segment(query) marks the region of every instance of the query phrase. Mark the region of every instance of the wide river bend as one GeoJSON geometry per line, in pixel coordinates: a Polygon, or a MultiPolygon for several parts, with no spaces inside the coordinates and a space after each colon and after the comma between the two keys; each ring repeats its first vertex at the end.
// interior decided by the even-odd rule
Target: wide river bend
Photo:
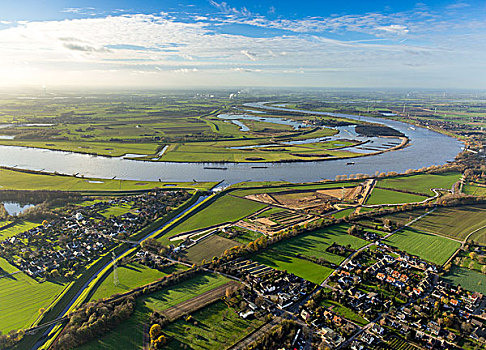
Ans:
{"type": "MultiPolygon", "coordinates": [[[[40,149],[11,146],[0,146],[0,166],[69,174],[78,174],[86,177],[109,178],[154,181],[217,181],[224,180],[224,185],[244,181],[271,181],[283,180],[293,182],[307,182],[325,179],[334,179],[336,175],[365,174],[372,174],[391,171],[402,172],[410,168],[414,169],[434,165],[440,165],[452,160],[463,148],[463,144],[454,138],[424,128],[412,127],[408,124],[387,119],[297,110],[301,112],[316,115],[332,115],[383,124],[403,132],[410,140],[410,145],[402,149],[380,154],[350,159],[332,160],[316,162],[272,163],[224,163],[226,164],[199,163],[149,162],[40,149]],[[207,167],[219,168],[223,167],[227,170],[209,169],[207,167]],[[351,166],[348,162],[355,162],[351,166]]],[[[296,111],[286,108],[269,106],[262,103],[245,104],[249,108],[262,108],[285,111],[296,111]]]]}

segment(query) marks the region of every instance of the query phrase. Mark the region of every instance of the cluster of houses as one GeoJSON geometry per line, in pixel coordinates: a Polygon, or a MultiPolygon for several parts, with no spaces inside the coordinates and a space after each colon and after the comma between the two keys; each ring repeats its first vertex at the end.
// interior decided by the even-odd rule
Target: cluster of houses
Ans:
{"type": "Polygon", "coordinates": [[[386,318],[386,323],[404,334],[411,333],[414,340],[429,348],[445,349],[454,348],[457,338],[465,338],[486,346],[486,298],[480,293],[467,291],[459,287],[439,281],[430,294],[419,303],[415,303],[390,313],[386,318]]]}
{"type": "Polygon", "coordinates": [[[429,291],[434,281],[438,278],[436,274],[438,271],[437,267],[404,253],[389,255],[386,249],[380,248],[378,253],[381,258],[375,263],[363,271],[368,279],[376,279],[381,284],[388,284],[394,286],[401,293],[403,297],[408,297],[413,298],[422,296],[425,292],[429,291]]]}
{"type": "Polygon", "coordinates": [[[258,276],[249,275],[247,278],[248,282],[256,293],[267,298],[276,304],[278,308],[283,309],[288,308],[306,296],[313,289],[313,284],[295,275],[272,269],[270,273],[258,276]]]}
{"type": "Polygon", "coordinates": [[[141,229],[145,225],[161,216],[174,207],[179,205],[190,196],[186,191],[169,191],[155,190],[144,194],[95,203],[89,206],[78,208],[67,215],[51,222],[45,222],[39,226],[6,239],[0,243],[0,254],[22,271],[33,277],[55,277],[59,274],[69,278],[80,268],[96,258],[114,244],[114,237],[127,237],[141,229]],[[130,203],[131,207],[130,211],[121,215],[106,217],[102,215],[102,211],[112,206],[118,206],[124,203],[130,203]]]}
{"type": "Polygon", "coordinates": [[[326,293],[326,299],[331,299],[372,322],[366,327],[361,327],[333,312],[333,308],[325,308],[307,305],[300,313],[301,318],[314,327],[322,342],[319,348],[335,348],[342,347],[357,350],[386,348],[392,339],[403,339],[398,341],[409,341],[428,349],[461,349],[457,344],[470,342],[473,348],[486,348],[486,299],[482,294],[468,291],[440,280],[437,267],[405,253],[391,253],[387,247],[379,247],[370,255],[364,254],[364,258],[358,257],[348,262],[331,278],[335,291],[326,293]],[[362,279],[368,284],[374,284],[378,290],[386,288],[386,292],[368,292],[360,286],[362,279]]]}
{"type": "Polygon", "coordinates": [[[314,284],[290,273],[282,271],[275,270],[269,267],[250,260],[235,260],[224,265],[224,272],[232,275],[245,281],[246,285],[250,287],[254,295],[260,296],[269,301],[272,306],[281,310],[288,310],[290,307],[299,303],[314,290],[314,284]]]}

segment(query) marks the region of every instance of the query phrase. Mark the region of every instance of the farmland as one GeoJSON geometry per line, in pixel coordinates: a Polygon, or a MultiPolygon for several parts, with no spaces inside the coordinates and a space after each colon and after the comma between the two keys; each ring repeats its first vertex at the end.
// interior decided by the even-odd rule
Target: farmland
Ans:
{"type": "Polygon", "coordinates": [[[323,258],[332,263],[338,264],[345,259],[338,255],[326,252],[326,250],[333,242],[345,246],[349,245],[353,249],[357,249],[367,244],[367,242],[359,238],[347,234],[347,225],[339,225],[333,227],[317,230],[307,234],[276,244],[272,249],[283,254],[297,254],[299,253],[308,256],[313,256],[323,258]]]}
{"type": "Polygon", "coordinates": [[[203,240],[192,247],[188,248],[185,253],[185,256],[188,261],[192,263],[200,263],[203,259],[207,261],[211,260],[215,256],[219,257],[223,254],[225,250],[229,249],[238,245],[240,245],[239,243],[229,239],[221,237],[217,235],[212,235],[212,236],[203,240]]]}
{"type": "Polygon", "coordinates": [[[467,194],[478,196],[486,196],[486,187],[482,186],[475,185],[471,184],[467,184],[465,185],[464,186],[463,191],[466,195],[467,194]]]}
{"type": "Polygon", "coordinates": [[[254,260],[275,269],[292,273],[309,281],[314,283],[319,284],[333,272],[333,269],[311,262],[307,260],[298,258],[290,254],[286,254],[276,250],[270,249],[254,258],[254,260]]]}
{"type": "Polygon", "coordinates": [[[351,248],[356,249],[367,244],[364,240],[357,238],[346,233],[347,227],[343,225],[334,227],[316,231],[276,244],[275,246],[259,255],[254,259],[259,262],[279,270],[285,270],[310,281],[316,283],[320,283],[333,271],[330,268],[316,264],[310,261],[296,257],[296,253],[309,257],[323,258],[332,263],[337,264],[341,263],[345,258],[325,251],[333,242],[345,246],[349,244],[351,248]]]}
{"type": "Polygon", "coordinates": [[[115,286],[113,272],[110,273],[97,288],[96,291],[91,298],[91,300],[95,300],[112,296],[112,295],[124,293],[130,290],[154,281],[168,274],[184,268],[183,266],[174,266],[165,268],[160,271],[156,269],[152,269],[144,265],[137,263],[130,263],[126,265],[119,266],[117,272],[118,274],[119,284],[115,286]]]}
{"type": "Polygon", "coordinates": [[[413,202],[418,202],[423,201],[426,197],[413,194],[406,193],[395,191],[387,190],[379,188],[374,188],[371,194],[366,203],[367,205],[388,204],[399,204],[413,202]]]}
{"type": "Polygon", "coordinates": [[[456,285],[460,285],[464,288],[471,291],[476,291],[481,293],[486,294],[486,275],[482,274],[482,273],[464,268],[453,266],[450,272],[445,276],[445,280],[456,285]]]}
{"type": "Polygon", "coordinates": [[[28,230],[32,228],[40,225],[40,223],[33,222],[29,221],[20,220],[20,221],[15,222],[12,226],[4,228],[0,228],[0,240],[2,240],[8,238],[17,234],[28,230]]]}
{"type": "Polygon", "coordinates": [[[172,338],[166,346],[167,349],[180,349],[187,345],[192,349],[225,349],[236,343],[240,339],[244,338],[248,334],[254,329],[263,323],[261,320],[245,320],[238,316],[238,314],[227,306],[223,302],[219,301],[193,313],[191,323],[181,319],[163,328],[163,333],[172,338]]]}
{"type": "Polygon", "coordinates": [[[228,282],[229,280],[218,275],[210,274],[201,274],[189,280],[184,281],[178,284],[147,296],[137,301],[137,305],[134,314],[127,320],[123,322],[112,331],[108,333],[104,337],[95,340],[81,347],[82,350],[101,349],[121,349],[129,347],[131,349],[142,349],[145,329],[144,326],[148,320],[150,314],[153,310],[162,311],[203,293],[211,290],[228,282]]]}
{"type": "Polygon", "coordinates": [[[221,224],[238,220],[259,210],[267,206],[266,205],[237,197],[227,195],[218,199],[208,207],[198,212],[169,232],[170,235],[174,235],[179,233],[191,231],[215,225],[221,224]]]}
{"type": "MultiPolygon", "coordinates": [[[[274,146],[242,149],[238,147],[249,147],[259,145],[263,145],[268,142],[266,138],[262,138],[258,143],[249,140],[244,142],[238,141],[218,141],[191,143],[184,143],[172,145],[160,160],[166,161],[181,162],[271,162],[305,160],[323,160],[361,156],[359,153],[336,149],[334,142],[313,143],[291,146],[276,144],[274,146]]],[[[339,144],[352,146],[355,143],[347,143],[341,140],[339,144]]],[[[313,137],[311,132],[308,137],[313,137]]]]}
{"type": "Polygon", "coordinates": [[[80,347],[79,350],[115,350],[127,348],[137,350],[143,349],[143,344],[145,337],[145,332],[143,325],[148,321],[151,310],[145,307],[137,307],[131,317],[117,326],[114,330],[108,333],[103,337],[92,341],[80,347]]]}
{"type": "Polygon", "coordinates": [[[408,211],[395,213],[390,215],[387,215],[386,218],[396,222],[401,225],[404,225],[410,221],[426,213],[426,210],[422,209],[417,209],[419,210],[408,211]]]}
{"type": "Polygon", "coordinates": [[[400,176],[379,180],[377,186],[379,187],[390,188],[418,193],[430,196],[434,194],[430,189],[437,188],[450,189],[455,182],[459,181],[461,174],[454,172],[439,174],[420,174],[416,175],[400,176]]]}
{"type": "Polygon", "coordinates": [[[393,246],[410,254],[418,256],[437,265],[443,265],[451,255],[460,247],[460,243],[441,236],[434,235],[416,230],[415,229],[405,228],[387,239],[384,243],[393,246]]]}
{"type": "MultiPolygon", "coordinates": [[[[39,283],[22,272],[7,277],[0,278],[0,331],[5,334],[12,330],[28,327],[36,320],[39,315],[39,309],[47,307],[64,288],[65,284],[49,282],[39,283]]],[[[0,275],[5,275],[17,271],[17,269],[10,265],[5,260],[0,258],[0,275]]]]}
{"type": "MultiPolygon", "coordinates": [[[[1,144],[14,146],[31,147],[112,157],[123,157],[137,160],[156,161],[193,162],[223,161],[242,162],[257,161],[276,162],[288,160],[322,160],[360,156],[359,149],[354,152],[339,149],[355,145],[356,141],[344,139],[336,140],[320,140],[319,138],[336,134],[337,129],[302,124],[298,130],[284,122],[273,122],[271,118],[289,119],[289,114],[261,113],[245,112],[246,115],[268,119],[264,121],[245,119],[227,106],[227,96],[219,96],[210,100],[197,98],[189,102],[181,100],[181,96],[165,96],[164,100],[154,96],[145,96],[139,99],[132,96],[116,95],[106,95],[98,100],[82,99],[66,94],[63,105],[52,99],[39,100],[36,104],[28,100],[2,100],[0,107],[0,122],[6,125],[1,131],[8,137],[0,139],[1,144]],[[301,140],[316,139],[315,143],[289,144],[284,142],[301,140]],[[268,144],[268,138],[273,138],[270,146],[255,148],[250,146],[268,144]],[[22,107],[23,113],[18,116],[17,109],[22,107]],[[217,117],[223,113],[229,120],[217,117]],[[248,147],[243,149],[233,148],[248,147]]],[[[335,122],[336,118],[328,116],[313,117],[325,125],[330,118],[335,122]]],[[[291,119],[301,120],[302,116],[297,113],[291,119]]],[[[342,122],[350,122],[344,118],[337,118],[342,122]]]]}
{"type": "Polygon", "coordinates": [[[174,286],[155,293],[143,299],[143,304],[153,310],[163,311],[169,308],[198,295],[202,294],[226,283],[230,280],[219,275],[211,274],[203,274],[189,280],[187,280],[174,286]]]}
{"type": "MultiPolygon", "coordinates": [[[[448,208],[440,208],[413,224],[412,227],[422,231],[434,233],[459,240],[463,240],[472,232],[481,227],[486,225],[486,206],[468,206],[448,208]]],[[[478,231],[478,235],[470,238],[476,241],[486,243],[486,237],[478,231]]]]}

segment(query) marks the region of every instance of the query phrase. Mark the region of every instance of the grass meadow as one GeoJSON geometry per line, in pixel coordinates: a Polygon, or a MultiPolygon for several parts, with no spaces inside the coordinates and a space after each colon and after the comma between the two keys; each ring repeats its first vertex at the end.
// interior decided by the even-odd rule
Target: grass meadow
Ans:
{"type": "Polygon", "coordinates": [[[448,172],[450,173],[438,174],[424,174],[401,176],[378,180],[378,187],[394,188],[396,189],[419,193],[430,196],[434,194],[430,189],[435,188],[439,188],[450,189],[455,182],[459,181],[461,174],[457,172],[448,172]]]}
{"type": "Polygon", "coordinates": [[[345,246],[350,245],[352,249],[357,249],[367,244],[367,241],[361,239],[347,234],[347,230],[348,226],[344,225],[333,226],[333,227],[315,231],[308,234],[302,235],[276,244],[269,249],[258,255],[255,259],[261,263],[279,270],[285,270],[310,281],[317,284],[321,283],[333,270],[327,267],[316,264],[307,260],[295,257],[297,253],[305,256],[312,257],[323,258],[332,263],[339,264],[346,258],[341,256],[326,252],[326,250],[333,242],[345,246]]]}
{"type": "MultiPolygon", "coordinates": [[[[27,328],[36,320],[39,315],[39,309],[48,307],[51,302],[61,293],[66,285],[49,282],[39,283],[25,274],[21,272],[10,276],[0,278],[0,331],[5,334],[12,330],[23,328],[27,328]]],[[[0,276],[4,276],[18,270],[0,257],[0,276]]]]}
{"type": "MultiPolygon", "coordinates": [[[[486,205],[480,205],[478,206],[469,206],[445,208],[439,208],[432,213],[417,221],[411,227],[428,232],[435,233],[448,237],[463,241],[471,232],[486,225],[486,205]]],[[[486,230],[483,230],[472,236],[471,239],[482,243],[486,243],[486,230]]]]}
{"type": "Polygon", "coordinates": [[[112,331],[108,332],[105,336],[87,343],[79,348],[81,350],[97,350],[102,349],[106,350],[111,349],[115,350],[122,349],[143,349],[144,335],[148,330],[146,327],[150,314],[155,310],[160,312],[187,300],[211,290],[228,282],[228,279],[219,275],[211,274],[201,274],[190,279],[137,300],[137,305],[134,314],[129,319],[124,321],[112,331]]]}
{"type": "Polygon", "coordinates": [[[166,344],[165,348],[174,350],[183,349],[186,347],[197,350],[212,349],[226,349],[237,342],[258,327],[264,323],[260,320],[246,320],[240,317],[234,310],[230,308],[221,300],[193,313],[189,322],[182,319],[176,321],[163,328],[163,332],[166,336],[170,337],[170,341],[166,344]]]}
{"type": "Polygon", "coordinates": [[[444,278],[446,281],[456,285],[461,285],[465,289],[482,293],[482,294],[486,294],[486,275],[482,274],[482,273],[464,268],[453,266],[448,274],[444,278]]]}
{"type": "Polygon", "coordinates": [[[388,204],[399,204],[413,202],[418,202],[422,201],[426,199],[426,197],[417,195],[378,188],[374,188],[371,194],[366,203],[367,205],[388,204]]]}
{"type": "Polygon", "coordinates": [[[150,268],[144,265],[137,263],[131,263],[118,267],[118,272],[119,285],[114,285],[114,275],[113,271],[105,278],[97,288],[95,292],[90,299],[95,300],[112,296],[112,295],[124,293],[130,290],[144,285],[154,281],[175,271],[185,269],[185,267],[181,265],[173,266],[163,269],[162,271],[150,268]]]}
{"type": "Polygon", "coordinates": [[[460,247],[460,243],[441,236],[423,232],[409,228],[405,228],[387,239],[384,243],[393,246],[410,254],[418,256],[427,261],[440,265],[444,264],[455,251],[460,247]]]}
{"type": "Polygon", "coordinates": [[[264,204],[237,197],[226,195],[218,199],[207,207],[193,215],[169,232],[169,235],[173,235],[189,231],[200,229],[211,226],[221,224],[238,220],[255,212],[266,207],[266,205],[264,204]]]}

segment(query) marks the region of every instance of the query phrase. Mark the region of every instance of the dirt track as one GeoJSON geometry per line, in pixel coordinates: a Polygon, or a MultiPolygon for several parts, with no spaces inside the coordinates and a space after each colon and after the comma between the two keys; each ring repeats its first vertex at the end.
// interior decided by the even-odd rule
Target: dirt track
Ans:
{"type": "Polygon", "coordinates": [[[224,296],[227,288],[239,288],[240,284],[235,281],[231,281],[227,283],[216,288],[212,290],[190,299],[172,307],[162,312],[162,314],[171,320],[176,319],[182,315],[191,313],[201,308],[210,304],[224,296]]]}

